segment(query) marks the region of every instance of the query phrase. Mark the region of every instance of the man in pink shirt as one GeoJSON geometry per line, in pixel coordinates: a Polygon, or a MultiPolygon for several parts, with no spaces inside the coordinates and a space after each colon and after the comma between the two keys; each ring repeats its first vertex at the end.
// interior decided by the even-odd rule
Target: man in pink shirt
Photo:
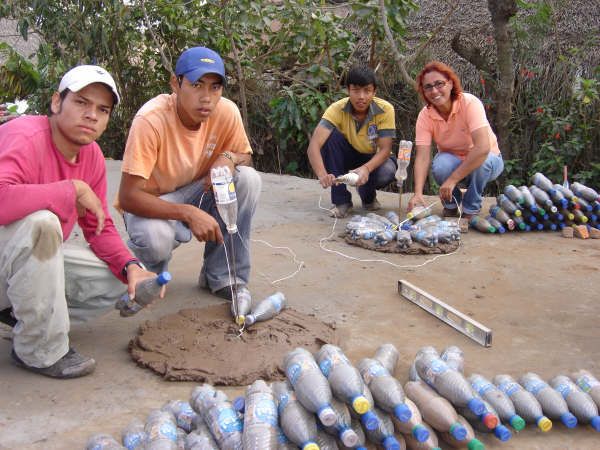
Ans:
{"type": "Polygon", "coordinates": [[[73,68],[65,74],[52,98],[48,116],[23,116],[0,126],[0,290],[0,320],[13,327],[13,359],[18,365],[31,371],[55,378],[72,378],[92,373],[96,361],[77,352],[69,344],[70,322],[84,321],[114,308],[116,300],[127,291],[133,297],[137,281],[153,276],[132,255],[122,241],[109,215],[106,199],[107,184],[105,162],[100,148],[95,141],[105,130],[113,108],[120,100],[113,78],[101,67],[84,65],[73,68]],[[81,228],[89,247],[66,242],[76,222],[81,228]]]}

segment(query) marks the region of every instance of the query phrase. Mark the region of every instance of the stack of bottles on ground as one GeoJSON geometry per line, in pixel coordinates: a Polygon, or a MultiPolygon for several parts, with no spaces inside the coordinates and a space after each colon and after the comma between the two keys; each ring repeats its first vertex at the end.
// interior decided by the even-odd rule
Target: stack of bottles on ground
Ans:
{"type": "Polygon", "coordinates": [[[376,246],[384,246],[391,242],[396,244],[397,248],[404,249],[409,248],[414,241],[427,247],[433,247],[440,243],[449,243],[460,240],[460,231],[458,222],[451,220],[444,220],[436,215],[430,215],[430,208],[416,208],[407,215],[406,220],[401,221],[395,211],[390,211],[384,216],[369,212],[366,216],[354,215],[346,225],[346,233],[353,239],[373,240],[376,246]]]}
{"type": "Polygon", "coordinates": [[[562,184],[553,183],[544,174],[537,172],[531,178],[531,185],[517,187],[508,184],[496,199],[496,205],[489,207],[489,214],[485,217],[479,216],[473,216],[470,222],[471,227],[485,233],[503,233],[507,231],[560,231],[567,227],[574,229],[578,237],[600,237],[600,194],[595,190],[576,181],[570,185],[566,182],[562,184]]]}
{"type": "Polygon", "coordinates": [[[475,432],[488,433],[500,441],[507,441],[528,424],[544,432],[550,431],[555,420],[568,428],[586,425],[600,432],[600,382],[587,370],[579,370],[569,375],[559,374],[547,382],[535,373],[526,373],[517,379],[507,374],[498,374],[491,379],[476,373],[464,376],[464,353],[456,346],[447,347],[440,355],[434,347],[423,347],[417,352],[404,385],[393,375],[399,355],[393,344],[384,344],[377,349],[372,358],[363,358],[355,367],[337,345],[325,344],[314,354],[303,348],[296,348],[285,356],[283,364],[287,380],[269,384],[260,379],[248,386],[245,395],[231,401],[224,392],[208,384],[195,387],[188,401],[174,400],[148,414],[145,423],[136,418],[122,430],[120,443],[108,434],[93,435],[88,441],[87,450],[137,449],[142,450],[287,450],[292,449],[315,450],[381,448],[387,450],[437,450],[442,440],[453,448],[484,449],[484,444],[476,437],[475,432]]]}

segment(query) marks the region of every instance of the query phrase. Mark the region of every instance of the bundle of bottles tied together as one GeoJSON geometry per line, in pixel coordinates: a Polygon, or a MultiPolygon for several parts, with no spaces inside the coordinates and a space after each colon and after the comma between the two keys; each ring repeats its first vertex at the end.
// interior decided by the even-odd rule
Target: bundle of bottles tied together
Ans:
{"type": "Polygon", "coordinates": [[[593,189],[578,182],[561,184],[552,183],[544,174],[537,172],[531,178],[531,186],[520,186],[508,185],[504,188],[504,192],[497,197],[497,204],[489,208],[489,215],[484,218],[480,216],[473,216],[470,221],[470,226],[484,233],[503,233],[510,230],[521,231],[540,231],[544,230],[555,231],[567,228],[573,229],[578,237],[600,237],[600,194],[593,189]]]}
{"type": "Polygon", "coordinates": [[[122,431],[121,444],[108,434],[99,434],[91,437],[86,448],[97,450],[121,449],[168,450],[182,449],[195,450],[274,450],[301,449],[305,450],[366,449],[367,441],[384,450],[416,450],[439,449],[439,438],[455,448],[481,450],[485,447],[475,436],[474,429],[492,434],[501,441],[505,441],[530,423],[546,433],[552,428],[552,420],[560,420],[568,429],[586,423],[600,432],[600,382],[589,372],[581,370],[570,376],[558,375],[548,383],[534,373],[526,373],[517,381],[507,374],[496,375],[491,382],[479,373],[464,377],[464,353],[456,346],[447,347],[441,355],[432,347],[423,347],[417,354],[409,372],[409,379],[404,386],[393,375],[398,359],[398,351],[391,343],[380,346],[372,358],[364,358],[355,367],[339,347],[326,343],[314,355],[303,348],[297,348],[285,355],[284,368],[287,380],[270,384],[258,379],[247,388],[245,396],[230,401],[225,393],[208,384],[194,388],[189,401],[175,400],[149,413],[145,423],[136,418],[122,431]]]}

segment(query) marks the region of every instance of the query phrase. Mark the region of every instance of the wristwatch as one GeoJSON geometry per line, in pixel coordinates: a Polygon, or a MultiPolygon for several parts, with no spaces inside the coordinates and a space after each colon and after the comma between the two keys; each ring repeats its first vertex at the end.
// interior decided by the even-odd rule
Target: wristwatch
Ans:
{"type": "Polygon", "coordinates": [[[127,270],[129,266],[129,265],[134,264],[138,265],[141,269],[146,270],[148,270],[146,268],[141,261],[140,261],[136,259],[132,259],[125,264],[122,270],[122,274],[126,279],[127,275],[127,270]]]}

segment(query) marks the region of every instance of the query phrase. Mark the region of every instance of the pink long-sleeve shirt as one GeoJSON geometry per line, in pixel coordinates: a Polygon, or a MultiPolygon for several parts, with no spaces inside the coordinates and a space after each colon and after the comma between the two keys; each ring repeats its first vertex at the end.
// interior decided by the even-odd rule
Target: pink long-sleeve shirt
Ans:
{"type": "Polygon", "coordinates": [[[78,222],[91,249],[101,260],[105,261],[114,275],[122,281],[126,282],[122,274],[125,264],[134,258],[123,242],[113,222],[108,210],[106,198],[107,186],[105,161],[100,148],[96,142],[82,146],[75,163],[68,162],[55,146],[52,140],[50,123],[46,116],[24,116],[8,122],[0,127],[0,225],[6,225],[23,218],[38,210],[50,210],[59,218],[62,228],[63,240],[67,240],[76,222],[78,222]],[[106,216],[105,225],[99,236],[95,234],[97,221],[94,215],[88,211],[84,217],[78,218],[76,206],[76,194],[72,179],[78,179],[86,182],[100,199],[106,216]]]}

